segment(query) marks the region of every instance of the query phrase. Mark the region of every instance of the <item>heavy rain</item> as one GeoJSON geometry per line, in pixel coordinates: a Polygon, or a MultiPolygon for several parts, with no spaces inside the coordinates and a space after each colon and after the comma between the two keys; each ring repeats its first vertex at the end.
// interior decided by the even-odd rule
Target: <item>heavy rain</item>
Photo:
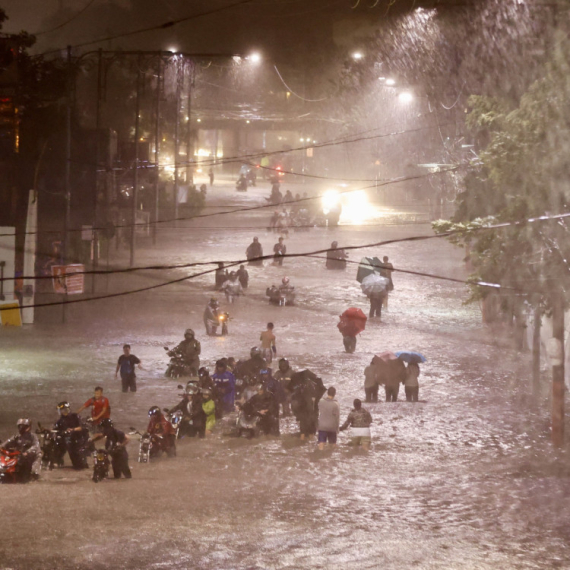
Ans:
{"type": "Polygon", "coordinates": [[[472,570],[570,568],[570,461],[565,434],[565,393],[570,350],[565,324],[569,289],[570,46],[567,2],[530,0],[311,0],[76,1],[0,0],[0,482],[2,494],[0,570],[73,569],[427,569],[472,570]]]}

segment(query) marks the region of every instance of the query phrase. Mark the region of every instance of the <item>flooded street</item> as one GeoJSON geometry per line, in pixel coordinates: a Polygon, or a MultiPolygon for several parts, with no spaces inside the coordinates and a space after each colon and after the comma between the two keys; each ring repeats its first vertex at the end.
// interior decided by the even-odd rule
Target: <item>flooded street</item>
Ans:
{"type": "MultiPolygon", "coordinates": [[[[350,264],[345,272],[326,271],[324,259],[303,257],[285,259],[283,266],[249,267],[250,283],[246,295],[230,308],[218,292],[222,307],[231,314],[229,337],[206,337],[202,321],[203,308],[214,293],[212,273],[148,292],[69,306],[67,324],[62,326],[60,308],[49,308],[53,323],[0,330],[0,439],[13,434],[17,417],[27,416],[48,426],[57,419],[56,402],[68,399],[74,411],[90,397],[94,386],[103,385],[118,429],[145,428],[149,406],[173,406],[178,400],[177,381],[163,377],[168,361],[162,348],[181,341],[184,329],[192,327],[202,344],[202,360],[212,371],[215,360],[223,356],[246,358],[268,321],[274,322],[279,357],[286,356],[295,370],[310,368],[329,386],[336,386],[343,422],[357,397],[364,399],[363,370],[375,353],[411,349],[427,355],[420,378],[420,403],[406,403],[402,388],[398,403],[364,404],[373,416],[373,448],[368,455],[350,448],[350,431],[341,433],[336,451],[317,453],[315,442],[300,442],[297,423],[289,418],[281,421],[281,438],[263,437],[252,441],[228,437],[232,416],[219,423],[214,434],[204,440],[181,440],[176,458],[136,464],[137,442],[134,437],[128,448],[134,479],[91,483],[89,471],[76,473],[68,467],[43,474],[38,484],[2,486],[1,569],[239,569],[427,569],[472,570],[570,568],[570,465],[566,448],[556,451],[550,444],[548,400],[531,401],[530,356],[515,351],[506,335],[482,325],[478,306],[463,304],[469,294],[463,284],[394,272],[395,287],[381,321],[369,321],[354,354],[345,354],[337,327],[338,315],[352,305],[368,312],[368,302],[355,279],[356,265],[350,264]],[[123,394],[113,372],[125,341],[142,362],[137,394],[123,394]],[[279,282],[287,275],[298,292],[296,307],[269,306],[264,289],[279,282]]],[[[225,216],[205,217],[159,229],[157,246],[140,239],[136,266],[242,259],[253,236],[258,236],[268,256],[279,236],[266,230],[272,208],[225,216]]],[[[340,248],[433,233],[428,224],[381,225],[379,209],[363,227],[351,224],[289,233],[285,240],[289,254],[325,249],[336,239],[340,248]]],[[[463,251],[438,238],[349,252],[353,262],[366,255],[388,255],[395,268],[464,279],[463,251]]],[[[97,295],[158,284],[212,267],[192,268],[98,277],[97,295]]],[[[229,184],[209,189],[206,213],[261,204],[269,191],[267,183],[240,196],[229,184]]],[[[127,266],[128,252],[123,249],[112,261],[114,267],[127,266]]]]}

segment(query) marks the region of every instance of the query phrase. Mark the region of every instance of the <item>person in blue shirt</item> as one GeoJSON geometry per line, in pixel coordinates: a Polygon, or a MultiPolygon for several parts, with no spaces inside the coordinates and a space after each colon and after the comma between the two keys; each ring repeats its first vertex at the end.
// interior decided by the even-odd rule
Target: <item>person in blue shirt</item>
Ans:
{"type": "Polygon", "coordinates": [[[215,385],[216,390],[223,412],[226,413],[231,412],[234,408],[236,382],[235,377],[232,373],[228,371],[226,362],[222,360],[218,360],[216,363],[216,371],[211,378],[215,385]]]}

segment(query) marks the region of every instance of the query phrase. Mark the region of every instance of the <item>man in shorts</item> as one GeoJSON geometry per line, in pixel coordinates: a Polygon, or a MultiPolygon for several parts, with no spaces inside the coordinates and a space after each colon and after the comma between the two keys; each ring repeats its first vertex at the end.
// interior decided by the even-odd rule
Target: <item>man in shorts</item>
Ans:
{"type": "Polygon", "coordinates": [[[335,398],[336,390],[334,387],[329,387],[327,391],[327,397],[320,400],[319,405],[318,434],[318,449],[322,451],[327,441],[334,449],[337,439],[337,434],[339,430],[340,416],[340,406],[335,398]]]}
{"type": "Polygon", "coordinates": [[[140,359],[134,355],[130,353],[131,346],[126,343],[123,347],[123,355],[119,356],[115,374],[116,379],[120,369],[122,385],[122,392],[128,392],[130,388],[130,392],[136,392],[136,381],[135,366],[138,365],[142,370],[140,359]]]}
{"type": "Polygon", "coordinates": [[[274,324],[270,322],[267,325],[267,329],[261,333],[260,337],[261,345],[262,355],[268,364],[272,363],[273,356],[276,351],[276,338],[273,332],[274,324]]]}
{"type": "Polygon", "coordinates": [[[370,414],[366,409],[362,408],[360,399],[354,399],[353,404],[354,408],[349,414],[344,424],[340,427],[340,431],[343,431],[349,427],[351,427],[352,443],[356,446],[361,446],[366,451],[368,451],[371,443],[371,437],[370,426],[372,422],[372,418],[370,414]]]}

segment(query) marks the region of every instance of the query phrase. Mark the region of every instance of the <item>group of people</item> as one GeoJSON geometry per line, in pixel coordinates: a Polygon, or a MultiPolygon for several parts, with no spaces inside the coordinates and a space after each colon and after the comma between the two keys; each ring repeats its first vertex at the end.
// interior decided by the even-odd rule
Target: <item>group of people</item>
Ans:
{"type": "Polygon", "coordinates": [[[374,357],[371,362],[364,370],[364,384],[365,398],[366,402],[378,402],[378,394],[380,385],[384,386],[386,402],[397,402],[400,386],[402,383],[405,388],[406,400],[410,402],[419,402],[419,384],[420,368],[418,363],[413,362],[406,364],[400,360],[385,362],[378,361],[377,357],[374,357]]]}

